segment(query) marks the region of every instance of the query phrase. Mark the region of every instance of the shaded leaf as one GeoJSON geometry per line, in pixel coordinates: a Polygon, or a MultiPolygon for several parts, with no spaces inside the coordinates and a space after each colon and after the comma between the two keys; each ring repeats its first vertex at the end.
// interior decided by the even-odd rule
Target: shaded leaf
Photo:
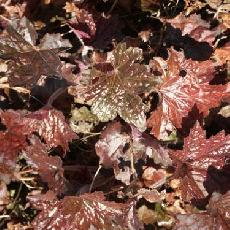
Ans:
{"type": "Polygon", "coordinates": [[[36,44],[37,34],[32,24],[24,17],[20,20],[13,20],[6,28],[5,34],[1,35],[0,48],[0,58],[7,59],[11,60],[10,64],[10,68],[11,72],[9,79],[10,86],[22,86],[28,88],[33,87],[38,81],[42,75],[49,76],[55,76],[60,78],[62,77],[60,69],[61,69],[61,62],[57,54],[60,48],[67,47],[71,47],[70,43],[66,40],[62,39],[60,34],[46,34],[41,40],[39,45],[37,47],[36,44]]]}
{"type": "MultiPolygon", "coordinates": [[[[73,132],[65,121],[65,117],[62,113],[54,109],[48,110],[41,109],[35,112],[26,114],[21,111],[16,111],[10,110],[4,111],[0,111],[1,122],[6,126],[6,130],[0,132],[0,142],[1,146],[0,151],[0,172],[2,177],[7,184],[14,176],[14,170],[16,170],[16,163],[18,156],[21,152],[27,148],[28,151],[32,151],[31,153],[36,154],[30,157],[38,157],[35,150],[40,151],[38,150],[44,151],[44,146],[38,144],[38,147],[28,147],[29,144],[27,140],[30,139],[33,133],[39,134],[41,138],[45,141],[47,150],[54,147],[61,146],[65,153],[68,149],[68,142],[75,138],[76,138],[76,134],[73,132]]],[[[60,162],[57,158],[53,163],[60,166],[60,162]]]]}
{"type": "Polygon", "coordinates": [[[27,145],[26,142],[26,136],[32,133],[33,129],[30,128],[32,127],[25,127],[25,122],[23,119],[23,115],[17,112],[12,110],[7,110],[9,111],[0,111],[1,123],[2,123],[8,128],[4,131],[1,131],[0,134],[1,150],[0,148],[1,156],[2,158],[8,161],[10,161],[14,162],[16,159],[19,152],[27,145]]]}
{"type": "Polygon", "coordinates": [[[217,135],[210,138],[206,139],[205,131],[201,127],[198,122],[197,122],[191,131],[189,137],[185,138],[183,150],[171,151],[170,155],[174,162],[177,166],[177,170],[180,171],[182,179],[182,184],[181,182],[183,196],[186,200],[195,199],[204,197],[207,193],[203,186],[203,182],[206,180],[208,167],[213,166],[220,170],[225,164],[226,160],[230,158],[229,152],[230,146],[230,135],[225,136],[223,131],[217,134],[217,135]]]}
{"type": "Polygon", "coordinates": [[[112,41],[116,40],[117,41],[121,41],[124,36],[121,30],[124,28],[124,24],[118,15],[112,15],[106,16],[100,13],[93,11],[93,15],[89,13],[88,9],[79,8],[73,3],[66,2],[65,8],[66,12],[71,13],[72,17],[68,22],[68,23],[74,34],[79,38],[83,40],[85,45],[88,45],[96,48],[97,49],[104,49],[108,47],[108,45],[112,44],[112,41]]]}
{"type": "Polygon", "coordinates": [[[161,3],[161,1],[157,0],[141,0],[141,9],[144,11],[157,12],[159,10],[161,3]]]}
{"type": "Polygon", "coordinates": [[[211,198],[209,202],[208,208],[207,208],[210,214],[214,216],[218,216],[216,217],[220,219],[219,220],[220,225],[226,226],[228,228],[230,228],[230,191],[229,191],[222,195],[218,193],[213,193],[211,198]]]}
{"type": "MultiPolygon", "coordinates": [[[[136,151],[140,151],[140,152],[144,150],[146,155],[154,160],[155,164],[160,164],[165,167],[170,166],[172,163],[171,159],[168,154],[169,153],[166,147],[154,138],[151,136],[145,133],[141,133],[139,130],[134,127],[131,126],[132,130],[132,134],[134,149],[136,149],[136,151]]],[[[144,155],[143,155],[144,157],[146,156],[144,155]]]]}
{"type": "Polygon", "coordinates": [[[27,148],[23,151],[23,155],[30,166],[38,172],[42,180],[42,181],[47,183],[50,190],[55,191],[53,192],[61,193],[62,190],[64,185],[64,178],[63,173],[64,171],[62,167],[62,161],[60,157],[58,156],[49,156],[48,153],[49,149],[45,144],[41,143],[40,139],[36,136],[32,136],[30,139],[30,145],[26,147],[27,148]]]}
{"type": "Polygon", "coordinates": [[[191,214],[186,214],[182,215],[182,214],[177,215],[177,223],[174,229],[183,230],[191,229],[192,230],[201,230],[205,229],[206,230],[221,229],[225,230],[229,229],[230,225],[230,220],[229,216],[230,208],[230,192],[225,193],[227,194],[221,195],[217,193],[214,193],[210,200],[207,211],[191,214]]]}
{"type": "Polygon", "coordinates": [[[83,9],[78,8],[74,3],[66,2],[66,4],[64,8],[65,9],[67,13],[71,13],[72,14],[72,18],[68,22],[74,33],[76,33],[77,36],[81,38],[91,38],[89,37],[95,35],[96,31],[96,27],[92,14],[90,14],[87,10],[82,8],[83,9]],[[89,32],[90,36],[86,33],[81,30],[81,24],[86,24],[89,29],[89,32]]]}
{"type": "Polygon", "coordinates": [[[5,183],[9,183],[11,179],[15,179],[14,172],[17,171],[17,167],[16,163],[18,155],[27,145],[27,141],[26,139],[27,135],[30,135],[33,131],[34,130],[29,127],[25,127],[26,123],[23,119],[23,115],[17,112],[12,110],[9,110],[5,112],[1,111],[0,112],[1,123],[5,125],[6,126],[6,130],[4,131],[0,131],[0,146],[1,144],[0,153],[0,172],[1,178],[5,183]]]}
{"type": "Polygon", "coordinates": [[[95,193],[82,195],[78,197],[70,196],[66,196],[62,201],[55,200],[45,204],[42,210],[36,217],[33,222],[34,229],[77,229],[81,230],[90,229],[106,230],[119,229],[141,229],[141,226],[138,222],[134,213],[135,207],[134,203],[129,204],[125,204],[117,203],[109,201],[105,201],[105,196],[100,192],[95,193]]]}
{"type": "Polygon", "coordinates": [[[134,164],[136,164],[138,160],[143,159],[144,161],[147,157],[153,158],[156,164],[161,164],[167,166],[171,164],[171,160],[168,155],[168,151],[155,140],[151,137],[143,134],[133,127],[131,131],[129,127],[122,126],[119,122],[113,122],[103,131],[101,135],[100,140],[96,143],[95,148],[97,154],[100,158],[100,163],[106,167],[113,168],[116,178],[129,185],[131,175],[135,173],[134,164]],[[124,166],[123,168],[118,166],[123,162],[129,162],[133,162],[130,167],[124,166]]]}
{"type": "Polygon", "coordinates": [[[125,26],[123,21],[120,19],[119,15],[111,15],[108,17],[100,17],[95,20],[96,25],[97,29],[94,38],[93,36],[89,42],[86,41],[86,44],[88,44],[96,48],[97,49],[104,49],[108,47],[108,45],[112,44],[114,40],[118,42],[119,42],[124,38],[124,34],[122,32],[125,26]]]}
{"type": "Polygon", "coordinates": [[[208,192],[210,194],[216,191],[222,194],[223,194],[229,190],[230,190],[230,166],[228,163],[221,169],[216,169],[215,167],[211,166],[208,168],[206,182],[205,180],[204,185],[208,192]]]}
{"type": "Polygon", "coordinates": [[[106,122],[107,121],[112,120],[119,114],[126,122],[134,125],[139,129],[143,131],[146,127],[146,121],[145,112],[147,109],[141,98],[138,94],[151,92],[156,81],[152,78],[150,78],[145,66],[135,62],[141,59],[142,53],[141,49],[131,47],[127,49],[125,43],[120,43],[111,54],[108,63],[99,64],[93,67],[91,72],[90,81],[87,85],[83,86],[83,89],[77,87],[70,89],[70,93],[74,95],[80,101],[84,101],[92,105],[91,110],[93,114],[97,115],[100,121],[106,122]]]}
{"type": "Polygon", "coordinates": [[[167,62],[167,69],[164,74],[163,79],[163,83],[159,86],[160,102],[156,110],[152,112],[150,117],[148,120],[148,126],[152,128],[152,132],[157,138],[162,139],[168,136],[167,131],[171,131],[175,128],[182,128],[182,119],[187,116],[189,111],[191,111],[195,103],[201,114],[202,112],[205,117],[209,113],[209,109],[218,106],[222,99],[228,96],[230,91],[229,84],[223,85],[210,85],[209,82],[214,76],[214,66],[211,61],[200,62],[190,60],[192,59],[185,60],[182,53],[171,50],[169,58],[167,62]],[[183,73],[186,76],[179,76],[183,73]]]}

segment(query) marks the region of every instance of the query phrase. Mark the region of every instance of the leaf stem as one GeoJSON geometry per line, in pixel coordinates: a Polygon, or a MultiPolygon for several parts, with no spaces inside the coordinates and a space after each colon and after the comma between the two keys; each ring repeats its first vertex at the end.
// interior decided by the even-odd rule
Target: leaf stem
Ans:
{"type": "Polygon", "coordinates": [[[101,171],[102,166],[100,163],[99,166],[94,176],[91,184],[89,189],[89,193],[91,193],[94,183],[96,178],[99,173],[100,169],[101,171]]]}
{"type": "Polygon", "coordinates": [[[110,9],[107,13],[108,16],[111,12],[112,12],[116,5],[118,1],[119,0],[114,0],[113,4],[110,9]]]}

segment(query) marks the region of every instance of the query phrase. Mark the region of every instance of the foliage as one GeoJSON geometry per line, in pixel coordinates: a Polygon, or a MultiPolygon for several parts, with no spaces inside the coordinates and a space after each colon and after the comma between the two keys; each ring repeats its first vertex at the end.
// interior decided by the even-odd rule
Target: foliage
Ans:
{"type": "Polygon", "coordinates": [[[229,54],[230,44],[227,40],[229,24],[228,1],[195,1],[191,0],[179,1],[156,0],[126,1],[119,0],[73,1],[62,0],[10,1],[2,0],[0,10],[0,192],[0,229],[112,229],[198,229],[230,229],[230,201],[230,136],[229,113],[230,92],[229,75],[229,54]]]}

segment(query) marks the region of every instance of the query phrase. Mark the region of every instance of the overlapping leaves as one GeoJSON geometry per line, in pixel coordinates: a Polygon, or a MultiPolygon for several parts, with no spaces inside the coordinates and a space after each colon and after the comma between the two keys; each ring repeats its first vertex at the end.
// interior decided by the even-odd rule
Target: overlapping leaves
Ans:
{"type": "MultiPolygon", "coordinates": [[[[168,135],[167,131],[171,131],[175,128],[182,128],[182,119],[187,116],[194,106],[195,105],[204,116],[208,115],[209,109],[218,106],[222,99],[229,96],[230,91],[229,84],[223,85],[210,85],[209,82],[214,76],[214,64],[210,61],[200,62],[185,59],[182,53],[171,50],[166,64],[162,59],[162,66],[167,66],[167,69],[160,70],[163,74],[163,82],[159,87],[160,102],[156,110],[152,112],[150,117],[148,120],[148,126],[152,128],[152,132],[158,139],[164,139],[168,135]]],[[[156,59],[157,62],[160,59],[156,59]]]]}
{"type": "Polygon", "coordinates": [[[133,229],[142,229],[142,226],[138,222],[134,211],[135,205],[134,203],[128,204],[124,204],[106,201],[104,195],[100,192],[89,194],[87,193],[78,197],[72,196],[67,196],[63,198],[65,199],[59,201],[56,199],[53,200],[41,197],[32,197],[30,198],[32,205],[34,204],[35,208],[43,210],[36,216],[33,222],[34,229],[67,229],[72,230],[76,229],[80,230],[91,229],[110,230],[114,229],[118,230],[133,229]]]}
{"type": "MultiPolygon", "coordinates": [[[[228,133],[229,102],[230,92],[228,80],[229,44],[225,36],[229,20],[226,1],[174,1],[142,0],[133,5],[131,1],[91,1],[22,1],[18,2],[4,1],[1,10],[0,56],[1,60],[0,77],[0,105],[9,108],[22,108],[20,104],[11,97],[8,89],[12,86],[22,86],[30,89],[37,85],[36,96],[45,97],[39,87],[46,87],[44,79],[51,76],[62,78],[62,73],[71,85],[69,91],[75,98],[75,110],[72,110],[71,127],[83,137],[79,142],[73,143],[71,155],[65,155],[69,149],[68,144],[77,136],[70,128],[65,116],[61,112],[47,106],[35,111],[32,103],[25,106],[28,110],[12,110],[0,111],[1,124],[0,129],[0,207],[1,214],[0,220],[10,218],[7,228],[21,229],[22,223],[30,223],[34,229],[142,229],[142,225],[136,220],[136,200],[141,199],[140,205],[145,204],[138,209],[138,218],[150,228],[172,228],[175,220],[175,229],[229,229],[229,194],[228,190],[230,139],[223,131],[218,133],[219,126],[215,118],[219,114],[223,115],[221,127],[228,133]],[[24,203],[26,195],[32,208],[39,210],[35,219],[31,222],[31,211],[28,219],[14,218],[17,203],[20,204],[19,212],[24,216],[24,203]],[[36,175],[36,189],[31,194],[48,191],[45,195],[31,196],[21,183],[26,184],[23,172],[36,175]],[[45,36],[39,40],[33,25],[25,18],[5,20],[11,15],[27,15],[45,36]],[[62,64],[58,56],[59,50],[70,46],[69,40],[75,47],[62,56],[62,64]],[[194,122],[198,119],[193,112],[197,109],[199,120],[191,130],[189,136],[185,136],[190,122],[194,122]],[[111,170],[99,170],[95,173],[98,163],[95,159],[98,155],[100,167],[113,168],[115,176],[110,176],[111,170]],[[204,211],[194,211],[193,203],[204,209],[203,201],[211,198],[208,205],[204,211]],[[146,117],[150,109],[151,114],[147,123],[156,139],[148,134],[146,127],[146,117]],[[105,191],[108,198],[117,202],[106,201],[102,192],[86,193],[93,189],[105,191]],[[9,203],[15,191],[12,213],[9,203]],[[33,11],[36,5],[36,11],[44,10],[46,17],[33,11]],[[17,182],[9,184],[12,180],[19,180],[20,188],[15,190],[17,182]],[[92,50],[93,55],[88,58],[85,51],[92,50]],[[60,32],[65,33],[66,40],[62,39],[60,32]],[[207,139],[205,129],[199,124],[204,124],[207,129],[207,139]],[[60,9],[60,14],[56,15],[55,9],[60,9]],[[47,34],[52,30],[59,34],[47,34]],[[150,17],[153,13],[157,13],[156,18],[150,17]],[[119,43],[123,38],[127,43],[119,43]],[[11,11],[5,14],[2,10],[11,11]],[[178,141],[175,146],[172,140],[178,141]],[[127,47],[128,43],[135,47],[127,47]],[[132,38],[124,37],[131,34],[132,38]],[[85,104],[82,108],[78,103],[85,104]],[[145,11],[140,14],[140,8],[145,11]],[[109,123],[104,125],[100,121],[109,123]],[[10,85],[6,84],[8,78],[10,85]],[[65,9],[67,14],[63,15],[65,9]]],[[[73,101],[55,100],[55,107],[63,103],[63,113],[68,114],[73,101]]],[[[31,91],[31,97],[39,101],[31,91]]],[[[20,98],[23,91],[17,91],[20,98]]]]}
{"type": "Polygon", "coordinates": [[[134,127],[127,127],[123,126],[118,122],[113,122],[104,130],[101,136],[99,141],[96,143],[95,147],[97,155],[100,157],[100,163],[106,167],[113,168],[116,178],[129,185],[130,181],[131,175],[136,174],[135,165],[139,159],[145,160],[148,157],[152,158],[156,164],[161,164],[164,166],[168,166],[171,164],[171,160],[168,154],[168,150],[162,146],[154,139],[150,136],[142,133],[134,127]],[[120,167],[121,162],[130,162],[130,167],[126,166],[120,167]]]}
{"type": "Polygon", "coordinates": [[[230,157],[229,150],[230,152],[230,135],[225,136],[224,132],[221,132],[214,136],[207,139],[206,138],[205,132],[199,124],[198,121],[191,131],[189,137],[185,138],[183,150],[171,151],[170,155],[174,162],[177,166],[178,173],[182,178],[181,186],[182,194],[185,200],[201,198],[205,197],[207,194],[203,184],[207,177],[207,171],[210,166],[220,169],[224,166],[226,162],[230,157]]]}
{"type": "Polygon", "coordinates": [[[62,161],[60,157],[58,156],[49,156],[49,150],[48,146],[41,142],[39,138],[37,136],[33,135],[30,139],[30,145],[27,146],[22,152],[23,157],[25,158],[28,164],[29,165],[38,173],[40,177],[43,182],[47,183],[48,186],[50,190],[54,191],[56,193],[60,193],[63,191],[64,187],[64,177],[63,173],[64,171],[62,167],[62,161]]]}
{"type": "Polygon", "coordinates": [[[172,19],[167,20],[167,22],[171,24],[172,26],[181,30],[183,36],[188,35],[197,41],[202,42],[208,42],[211,46],[214,41],[216,36],[221,33],[221,30],[218,28],[211,30],[210,28],[210,24],[203,20],[202,20],[200,15],[194,14],[190,15],[189,17],[185,17],[184,14],[181,14],[176,17],[172,19]]]}
{"type": "Polygon", "coordinates": [[[61,67],[61,62],[57,54],[60,48],[66,48],[71,46],[68,40],[62,39],[60,34],[47,34],[41,39],[40,44],[36,47],[37,35],[36,30],[30,22],[24,17],[19,20],[14,20],[9,24],[7,25],[5,33],[1,34],[0,47],[0,58],[5,59],[11,60],[10,65],[10,71],[9,82],[11,86],[20,86],[24,87],[29,88],[33,87],[38,81],[42,75],[51,76],[62,77],[60,69],[61,67]]]}
{"type": "Polygon", "coordinates": [[[146,126],[146,118],[145,116],[146,106],[139,95],[143,93],[148,93],[154,89],[155,81],[154,76],[149,76],[145,66],[135,62],[140,60],[142,56],[142,52],[141,49],[132,47],[126,48],[126,43],[120,43],[112,52],[107,63],[103,63],[93,66],[90,77],[90,81],[82,90],[77,87],[70,90],[70,91],[78,100],[78,98],[90,104],[91,104],[91,112],[98,116],[99,120],[105,122],[113,119],[118,115],[128,123],[135,125],[140,130],[145,130],[146,126]]]}
{"type": "Polygon", "coordinates": [[[229,213],[230,211],[230,192],[227,192],[227,193],[223,195],[216,193],[214,193],[210,200],[208,207],[208,210],[205,212],[196,213],[180,215],[177,215],[177,223],[174,229],[182,230],[189,229],[199,230],[200,229],[221,229],[225,230],[229,229],[230,225],[229,213]]]}
{"type": "Polygon", "coordinates": [[[58,190],[63,185],[54,178],[62,178],[62,163],[60,157],[52,157],[48,155],[49,150],[60,145],[65,153],[68,149],[68,142],[77,137],[76,134],[68,126],[62,113],[53,109],[47,110],[41,109],[33,113],[24,113],[21,111],[15,111],[11,110],[5,111],[0,111],[1,122],[6,126],[6,130],[0,132],[1,151],[0,149],[1,157],[1,174],[7,184],[11,178],[15,179],[13,173],[16,167],[16,163],[18,155],[23,152],[25,157],[30,165],[39,172],[42,179],[49,184],[49,186],[55,190],[58,190]],[[40,139],[33,134],[39,135],[40,139]],[[41,143],[42,139],[46,143],[41,143]]]}

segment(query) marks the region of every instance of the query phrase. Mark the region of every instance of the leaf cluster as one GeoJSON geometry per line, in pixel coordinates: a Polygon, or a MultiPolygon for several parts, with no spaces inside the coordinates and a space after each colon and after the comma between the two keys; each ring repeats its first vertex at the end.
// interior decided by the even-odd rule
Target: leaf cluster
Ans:
{"type": "Polygon", "coordinates": [[[3,0],[0,12],[0,211],[0,229],[96,229],[100,230],[147,229],[230,229],[230,223],[230,170],[230,132],[229,119],[230,87],[229,78],[230,44],[227,40],[229,26],[228,1],[160,1],[156,0],[124,1],[98,0],[93,2],[88,0],[76,1],[7,1],[3,0]]]}

